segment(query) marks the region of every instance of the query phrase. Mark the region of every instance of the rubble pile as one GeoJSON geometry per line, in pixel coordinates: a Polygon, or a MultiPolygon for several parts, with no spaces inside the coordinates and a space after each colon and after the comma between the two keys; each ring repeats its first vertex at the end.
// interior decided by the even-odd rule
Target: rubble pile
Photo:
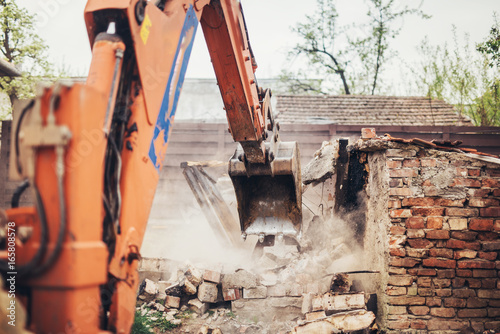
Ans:
{"type": "Polygon", "coordinates": [[[162,312],[166,319],[179,326],[183,321],[175,317],[184,311],[190,311],[196,316],[207,320],[206,326],[214,325],[213,320],[214,315],[221,320],[230,313],[240,320],[259,327],[258,333],[324,333],[317,328],[332,328],[343,331],[352,331],[370,328],[376,315],[365,306],[372,295],[364,293],[359,282],[351,280],[348,274],[334,274],[339,261],[357,263],[352,257],[353,252],[341,237],[325,242],[314,233],[325,233],[324,222],[316,216],[309,224],[309,233],[305,234],[301,245],[295,244],[289,240],[276,240],[273,246],[258,246],[254,254],[257,258],[252,266],[242,269],[225,269],[222,265],[219,270],[206,269],[202,270],[190,265],[180,265],[167,281],[153,281],[146,278],[141,286],[138,298],[138,309],[142,312],[162,312]],[[209,310],[212,316],[207,316],[209,310]]]}

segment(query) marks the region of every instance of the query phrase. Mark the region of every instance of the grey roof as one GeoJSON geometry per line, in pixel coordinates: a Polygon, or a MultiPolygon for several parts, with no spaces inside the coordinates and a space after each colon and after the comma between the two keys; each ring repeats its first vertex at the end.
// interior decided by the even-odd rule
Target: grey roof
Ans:
{"type": "Polygon", "coordinates": [[[440,100],[435,100],[425,97],[368,96],[358,95],[313,96],[309,95],[278,95],[276,109],[278,113],[278,120],[283,123],[329,123],[349,125],[401,125],[436,126],[459,125],[464,126],[473,125],[469,118],[459,115],[452,105],[440,100]]]}

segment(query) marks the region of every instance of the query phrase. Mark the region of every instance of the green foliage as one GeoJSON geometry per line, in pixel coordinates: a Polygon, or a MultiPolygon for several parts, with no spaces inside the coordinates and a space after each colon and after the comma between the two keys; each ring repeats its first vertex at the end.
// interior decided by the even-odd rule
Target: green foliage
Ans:
{"type": "Polygon", "coordinates": [[[36,34],[34,24],[36,18],[25,9],[18,6],[15,0],[0,0],[0,50],[5,60],[19,67],[23,73],[21,77],[15,78],[0,78],[0,87],[9,97],[12,102],[16,98],[20,99],[33,97],[36,82],[49,79],[54,78],[54,74],[51,70],[51,65],[47,59],[47,47],[42,39],[36,34]]]}
{"type": "Polygon", "coordinates": [[[474,48],[466,34],[462,42],[458,41],[456,28],[453,27],[454,42],[452,46],[431,46],[426,38],[417,49],[423,61],[413,71],[418,91],[430,97],[446,101],[454,104],[460,115],[468,115],[477,126],[500,126],[500,78],[498,69],[491,66],[490,58],[482,52],[474,48]]]}
{"type": "Polygon", "coordinates": [[[477,46],[477,50],[489,58],[489,66],[492,67],[497,66],[495,67],[500,67],[500,24],[495,14],[494,16],[494,24],[491,29],[489,37],[486,41],[482,43],[477,46]]]}
{"type": "Polygon", "coordinates": [[[334,0],[318,0],[315,14],[306,16],[305,21],[297,24],[293,31],[302,39],[289,54],[289,59],[293,60],[302,56],[306,58],[308,66],[307,70],[283,71],[280,80],[289,84],[290,93],[322,94],[335,93],[353,94],[351,93],[371,94],[380,91],[380,75],[384,69],[386,62],[395,54],[390,52],[390,41],[400,34],[402,19],[408,15],[418,15],[424,18],[429,18],[419,9],[406,6],[401,8],[395,0],[369,0],[367,15],[369,23],[362,25],[338,26],[339,15],[336,9],[334,0]],[[366,32],[360,35],[360,31],[366,32]]]}
{"type": "Polygon", "coordinates": [[[134,321],[131,332],[133,334],[148,334],[153,332],[152,329],[155,328],[163,332],[168,331],[172,329],[179,327],[178,326],[165,319],[162,312],[156,312],[150,315],[146,316],[141,316],[140,311],[136,311],[134,321]],[[151,320],[151,318],[156,318],[156,320],[151,320]]]}

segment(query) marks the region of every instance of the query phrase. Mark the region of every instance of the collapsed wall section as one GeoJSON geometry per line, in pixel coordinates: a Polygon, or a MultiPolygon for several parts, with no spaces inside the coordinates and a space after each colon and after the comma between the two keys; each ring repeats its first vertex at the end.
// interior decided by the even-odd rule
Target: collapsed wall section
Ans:
{"type": "Polygon", "coordinates": [[[500,287],[499,278],[500,262],[498,257],[500,224],[500,165],[497,158],[487,162],[488,158],[474,157],[461,153],[447,152],[411,145],[373,140],[359,143],[357,149],[368,152],[368,166],[370,173],[367,186],[368,202],[367,225],[365,248],[370,245],[375,251],[366,255],[381,272],[381,293],[379,297],[379,325],[390,332],[440,331],[451,332],[470,327],[477,331],[500,329],[500,287]]]}

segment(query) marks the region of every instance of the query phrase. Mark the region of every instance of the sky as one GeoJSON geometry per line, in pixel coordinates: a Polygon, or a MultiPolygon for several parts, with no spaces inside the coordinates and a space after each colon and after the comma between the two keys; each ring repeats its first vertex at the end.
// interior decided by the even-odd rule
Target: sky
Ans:
{"type": "MultiPolygon", "coordinates": [[[[399,5],[407,4],[414,7],[422,3],[421,9],[433,18],[426,20],[415,17],[407,17],[403,23],[400,35],[390,45],[397,53],[399,58],[407,62],[416,61],[416,47],[426,35],[432,44],[452,43],[452,25],[456,25],[459,37],[466,33],[470,35],[470,40],[477,43],[485,40],[493,23],[493,13],[497,12],[500,17],[500,0],[423,0],[398,0],[399,5]]],[[[315,1],[293,0],[241,0],[249,33],[250,40],[259,68],[256,74],[257,78],[276,78],[282,69],[293,65],[285,59],[289,50],[297,43],[298,39],[291,31],[291,27],[303,20],[306,14],[314,13],[315,1]]],[[[36,27],[39,34],[49,46],[50,59],[58,69],[69,69],[71,74],[85,76],[88,70],[91,58],[90,48],[83,18],[83,13],[86,1],[82,0],[17,0],[18,4],[37,14],[38,20],[36,27]]],[[[201,29],[199,28],[187,73],[187,78],[215,78],[201,29]]],[[[361,23],[366,17],[366,0],[337,0],[336,4],[341,24],[361,23]]]]}

